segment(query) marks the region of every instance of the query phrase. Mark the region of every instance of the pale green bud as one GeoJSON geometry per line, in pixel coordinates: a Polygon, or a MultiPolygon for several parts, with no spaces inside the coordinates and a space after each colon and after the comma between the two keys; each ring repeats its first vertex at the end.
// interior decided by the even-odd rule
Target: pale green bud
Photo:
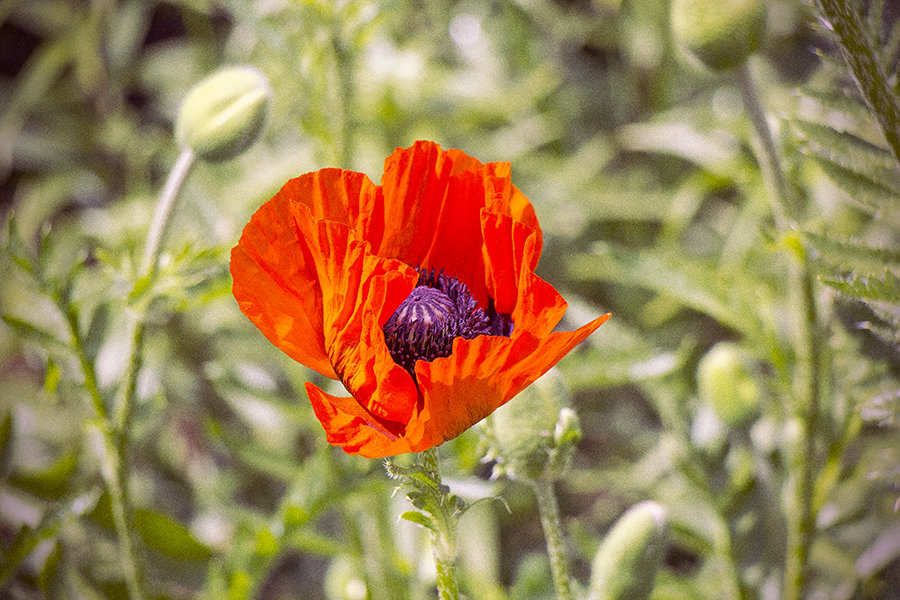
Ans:
{"type": "Polygon", "coordinates": [[[656,502],[646,501],[632,507],[617,521],[604,540],[593,561],[588,600],[643,600],[649,597],[653,589],[657,570],[662,560],[668,539],[668,522],[666,510],[656,502]]]}
{"type": "Polygon", "coordinates": [[[271,90],[267,78],[257,69],[247,66],[234,66],[220,69],[197,83],[187,94],[181,106],[175,125],[175,136],[180,146],[192,148],[198,157],[211,161],[219,161],[232,158],[241,153],[255,141],[265,124],[271,102],[271,90]]]}
{"type": "Polygon", "coordinates": [[[712,70],[725,70],[737,67],[744,63],[748,57],[760,47],[764,36],[766,24],[766,5],[764,0],[673,0],[670,15],[671,28],[676,42],[712,70]]]}
{"type": "Polygon", "coordinates": [[[560,376],[551,370],[509,402],[498,409],[485,421],[482,430],[484,439],[487,443],[489,456],[496,459],[495,475],[505,474],[510,477],[531,480],[543,478],[556,479],[563,473],[581,437],[581,430],[577,415],[569,406],[570,395],[560,376]]]}
{"type": "Polygon", "coordinates": [[[751,356],[737,344],[729,342],[722,342],[716,345],[701,358],[697,368],[698,393],[713,409],[717,416],[729,426],[738,426],[756,414],[762,392],[753,373],[753,361],[751,356]]]}

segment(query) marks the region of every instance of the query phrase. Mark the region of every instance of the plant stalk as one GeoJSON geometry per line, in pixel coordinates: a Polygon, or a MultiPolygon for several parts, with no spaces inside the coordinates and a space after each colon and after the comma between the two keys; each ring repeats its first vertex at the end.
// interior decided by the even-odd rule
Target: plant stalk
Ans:
{"type": "MultiPolygon", "coordinates": [[[[802,439],[788,460],[791,477],[790,503],[786,508],[788,524],[788,535],[784,577],[784,600],[802,600],[807,586],[809,554],[815,531],[814,489],[817,476],[816,444],[820,426],[819,407],[822,383],[821,362],[819,356],[821,345],[812,275],[806,250],[798,239],[795,246],[797,259],[790,263],[790,292],[796,320],[795,345],[797,352],[797,364],[794,374],[794,413],[802,424],[802,439]]],[[[756,147],[777,227],[783,235],[790,232],[788,218],[793,213],[792,199],[758,93],[748,66],[744,64],[737,73],[741,94],[756,135],[756,147]]]]}
{"type": "Polygon", "coordinates": [[[195,161],[195,152],[190,148],[184,148],[174,164],[165,184],[157,204],[145,242],[139,274],[143,276],[151,276],[155,271],[158,265],[164,239],[168,229],[178,195],[189,172],[195,161]]]}
{"type": "Polygon", "coordinates": [[[537,498],[538,507],[547,547],[553,580],[558,600],[574,600],[571,588],[570,578],[568,570],[568,562],[565,552],[563,541],[563,536],[557,500],[551,480],[540,478],[530,482],[537,498]]]}
{"type": "MultiPolygon", "coordinates": [[[[130,352],[124,377],[112,419],[100,414],[106,466],[104,473],[111,501],[114,523],[120,546],[121,558],[130,600],[143,600],[143,576],[137,556],[137,542],[133,533],[127,466],[129,433],[137,386],[137,377],[141,367],[144,335],[146,324],[146,306],[141,305],[132,324],[130,352]]],[[[166,233],[169,227],[178,195],[195,159],[194,151],[186,147],[174,164],[158,200],[145,243],[140,270],[138,274],[138,285],[148,285],[155,275],[166,233]]]]}
{"type": "Polygon", "coordinates": [[[434,447],[421,453],[420,458],[421,463],[442,494],[442,510],[432,514],[435,527],[431,531],[432,552],[437,574],[436,581],[438,592],[439,600],[458,600],[459,595],[455,569],[457,548],[457,538],[456,519],[451,510],[448,495],[440,477],[438,454],[434,447]]]}
{"type": "Polygon", "coordinates": [[[99,430],[102,436],[103,467],[101,471],[109,495],[114,525],[120,549],[119,559],[130,600],[143,600],[143,575],[137,559],[136,542],[133,531],[129,525],[130,505],[127,488],[127,474],[124,468],[122,456],[119,452],[118,436],[111,428],[105,404],[98,386],[94,367],[87,354],[78,324],[77,313],[71,305],[59,305],[65,315],[72,341],[72,345],[82,370],[85,388],[91,399],[99,430]]]}

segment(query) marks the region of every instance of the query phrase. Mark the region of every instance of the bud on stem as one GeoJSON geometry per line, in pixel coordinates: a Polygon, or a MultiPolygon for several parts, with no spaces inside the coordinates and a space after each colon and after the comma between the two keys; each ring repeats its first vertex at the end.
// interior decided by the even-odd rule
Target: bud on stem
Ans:
{"type": "Polygon", "coordinates": [[[246,66],[236,66],[220,69],[199,82],[189,91],[182,104],[175,126],[176,138],[182,147],[191,148],[198,157],[210,161],[227,160],[241,153],[255,141],[265,124],[271,102],[271,91],[268,80],[259,70],[246,66]]]}
{"type": "Polygon", "coordinates": [[[667,516],[664,507],[654,502],[646,501],[632,507],[621,517],[607,535],[594,559],[588,600],[643,600],[649,597],[654,587],[656,572],[661,562],[668,536],[667,516]]]}

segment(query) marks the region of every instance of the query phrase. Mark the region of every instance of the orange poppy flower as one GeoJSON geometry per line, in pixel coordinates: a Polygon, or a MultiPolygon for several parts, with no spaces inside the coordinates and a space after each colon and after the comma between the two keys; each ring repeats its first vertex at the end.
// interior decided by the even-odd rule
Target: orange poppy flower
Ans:
{"type": "Polygon", "coordinates": [[[427,450],[456,436],[494,411],[547,371],[608,318],[607,314],[571,332],[553,330],[565,312],[566,303],[552,286],[534,274],[542,246],[542,234],[532,204],[511,184],[509,163],[482,163],[457,150],[445,151],[432,142],[418,142],[410,148],[398,150],[386,160],[380,187],[361,173],[327,168],[292,179],[252,216],[231,256],[232,289],[242,311],[271,342],[297,361],[328,378],[339,379],[352,396],[336,397],[307,382],[308,396],[330,442],[350,453],[374,458],[427,450]]]}

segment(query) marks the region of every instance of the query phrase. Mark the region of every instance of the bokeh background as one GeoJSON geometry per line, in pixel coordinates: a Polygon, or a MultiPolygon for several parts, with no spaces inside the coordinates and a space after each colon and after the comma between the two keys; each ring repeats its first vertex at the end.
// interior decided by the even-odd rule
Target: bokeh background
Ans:
{"type": "MultiPolygon", "coordinates": [[[[172,130],[181,100],[194,83],[224,64],[251,64],[268,76],[274,96],[268,122],[258,142],[232,161],[196,164],[181,194],[152,305],[132,427],[128,477],[147,584],[153,598],[421,599],[435,594],[425,535],[397,517],[405,508],[379,461],[351,457],[327,445],[302,388],[317,376],[277,350],[241,315],[230,292],[229,252],[252,213],[290,177],[330,165],[359,170],[379,181],[384,156],[424,138],[488,161],[511,161],[514,183],[532,200],[544,231],[545,249],[538,272],[569,300],[568,327],[610,311],[614,317],[558,367],[585,436],[557,487],[574,577],[585,584],[600,540],[623,510],[643,499],[655,499],[669,509],[672,530],[653,598],[780,599],[799,424],[791,401],[798,355],[787,275],[793,254],[776,227],[752,142],[752,131],[734,74],[709,72],[671,40],[668,3],[656,0],[7,0],[0,3],[0,211],[4,224],[0,300],[5,323],[0,324],[0,564],[0,596],[14,598],[127,598],[82,375],[63,305],[73,307],[102,391],[112,399],[126,366],[128,295],[156,199],[179,152],[172,130]],[[741,359],[741,374],[725,381],[750,389],[746,407],[705,395],[696,369],[709,350],[722,342],[741,359]]],[[[898,215],[899,169],[815,5],[801,0],[769,0],[766,37],[750,64],[798,205],[791,231],[811,253],[822,328],[820,422],[814,449],[816,531],[811,548],[809,599],[900,599],[900,497],[898,215]]],[[[476,427],[440,448],[444,475],[456,493],[470,499],[499,494],[506,502],[481,503],[461,521],[460,576],[467,597],[502,600],[554,597],[535,500],[528,486],[492,474],[476,427]]],[[[898,5],[871,0],[858,6],[887,66],[896,65],[898,5]]]]}

